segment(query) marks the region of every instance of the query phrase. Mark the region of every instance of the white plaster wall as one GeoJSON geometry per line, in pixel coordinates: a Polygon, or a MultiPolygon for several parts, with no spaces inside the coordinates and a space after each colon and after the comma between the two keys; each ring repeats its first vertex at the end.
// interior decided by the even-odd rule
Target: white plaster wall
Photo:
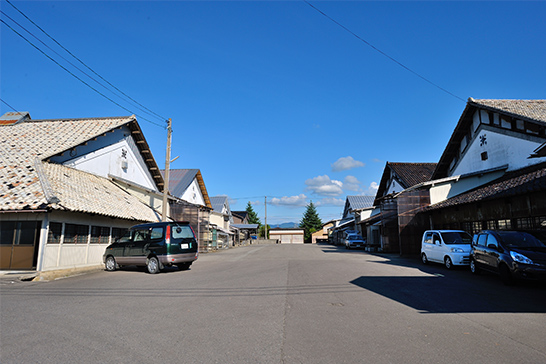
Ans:
{"type": "Polygon", "coordinates": [[[194,179],[190,185],[186,190],[181,198],[186,201],[188,201],[188,202],[205,206],[205,201],[197,180],[198,179],[194,179]]]}
{"type": "Polygon", "coordinates": [[[70,153],[66,153],[63,156],[52,158],[53,162],[60,163],[73,168],[95,174],[107,178],[109,174],[114,176],[119,177],[145,187],[151,190],[157,191],[156,185],[134,140],[128,128],[116,130],[94,141],[90,141],[87,145],[76,148],[74,156],[70,156],[70,153]],[[127,168],[123,167],[125,161],[127,168]]]}
{"type": "Polygon", "coordinates": [[[404,189],[396,180],[392,179],[390,184],[387,189],[386,195],[403,191],[404,189]]]}
{"type": "Polygon", "coordinates": [[[453,197],[490,182],[500,177],[504,174],[503,170],[499,171],[493,172],[482,175],[477,175],[466,178],[461,178],[458,180],[444,182],[433,185],[430,189],[430,199],[432,205],[443,201],[449,198],[453,197]]]}
{"type": "Polygon", "coordinates": [[[509,166],[508,170],[513,170],[541,162],[546,160],[546,158],[538,158],[528,159],[529,155],[545,141],[537,137],[532,137],[522,138],[515,136],[515,133],[494,128],[482,125],[479,129],[463,157],[453,171],[448,174],[452,176],[475,172],[498,167],[508,164],[509,166]],[[480,158],[483,152],[487,152],[489,158],[484,161],[480,158]],[[485,136],[485,142],[482,141],[485,136]]]}

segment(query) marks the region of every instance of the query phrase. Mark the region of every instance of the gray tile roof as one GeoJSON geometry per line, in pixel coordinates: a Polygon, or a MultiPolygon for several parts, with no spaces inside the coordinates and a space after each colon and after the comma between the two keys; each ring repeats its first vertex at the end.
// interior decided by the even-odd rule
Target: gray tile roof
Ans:
{"type": "Polygon", "coordinates": [[[374,199],[375,201],[375,196],[347,196],[347,199],[351,209],[354,210],[369,208],[373,207],[374,199]]]}
{"type": "Polygon", "coordinates": [[[475,104],[479,106],[493,110],[496,110],[508,114],[510,114],[516,118],[521,117],[533,120],[545,122],[546,124],[546,100],[505,100],[483,99],[477,99],[469,98],[469,103],[475,104]]]}
{"type": "Polygon", "coordinates": [[[228,204],[227,205],[229,209],[228,198],[228,196],[213,196],[215,197],[210,197],[210,200],[213,210],[221,213],[223,209],[224,204],[228,204]]]}
{"type": "Polygon", "coordinates": [[[81,119],[45,120],[29,120],[17,124],[0,126],[0,211],[23,210],[33,210],[46,208],[84,212],[142,221],[157,221],[155,214],[149,207],[114,185],[110,180],[60,165],[42,162],[48,158],[86,142],[105,133],[135,120],[134,116],[129,117],[81,119]],[[51,196],[58,197],[58,204],[53,200],[51,196]]]}
{"type": "Polygon", "coordinates": [[[136,197],[126,192],[107,179],[95,175],[58,164],[48,163],[43,163],[44,171],[54,194],[59,199],[59,203],[50,204],[51,208],[57,210],[66,210],[76,212],[90,213],[117,218],[141,221],[159,221],[161,217],[160,212],[155,212],[136,197]]]}

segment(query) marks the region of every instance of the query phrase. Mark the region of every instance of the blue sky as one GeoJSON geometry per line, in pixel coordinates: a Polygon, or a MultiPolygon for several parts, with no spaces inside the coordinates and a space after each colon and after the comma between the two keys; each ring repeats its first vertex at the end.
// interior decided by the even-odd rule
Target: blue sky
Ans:
{"type": "MultiPolygon", "coordinates": [[[[244,210],[249,201],[264,222],[264,195],[267,199],[268,223],[299,222],[308,203],[313,200],[323,221],[341,217],[346,195],[374,194],[386,162],[437,162],[447,143],[469,97],[488,99],[545,99],[546,84],[546,2],[400,1],[314,1],[310,3],[364,40],[436,85],[423,80],[364,43],[303,1],[57,1],[11,1],[21,11],[104,78],[150,110],[173,121],[173,156],[180,156],[171,168],[200,168],[210,196],[229,195],[232,210],[244,210]]],[[[18,111],[29,111],[33,119],[136,115],[159,165],[164,167],[166,131],[156,125],[164,122],[95,84],[6,18],[12,18],[73,63],[78,64],[5,1],[1,1],[2,19],[71,71],[132,112],[124,110],[85,86],[10,30],[5,24],[1,24],[0,97],[18,111]]],[[[13,110],[2,102],[0,114],[13,110]]]]}

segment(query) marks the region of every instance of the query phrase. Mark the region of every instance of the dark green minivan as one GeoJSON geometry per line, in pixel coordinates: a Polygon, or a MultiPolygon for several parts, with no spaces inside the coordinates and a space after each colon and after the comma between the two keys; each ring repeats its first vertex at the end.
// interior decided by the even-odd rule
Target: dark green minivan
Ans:
{"type": "Polygon", "coordinates": [[[149,273],[157,273],[166,266],[176,266],[181,270],[187,270],[198,257],[198,244],[191,226],[186,222],[162,222],[137,225],[130,228],[125,235],[106,248],[103,259],[107,271],[113,271],[122,266],[134,265],[146,267],[149,273]]]}

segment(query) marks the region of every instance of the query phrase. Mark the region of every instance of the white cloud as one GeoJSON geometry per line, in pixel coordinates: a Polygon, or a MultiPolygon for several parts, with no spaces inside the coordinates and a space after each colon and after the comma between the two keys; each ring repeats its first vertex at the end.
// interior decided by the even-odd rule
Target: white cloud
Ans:
{"type": "Polygon", "coordinates": [[[372,182],[368,188],[368,190],[366,194],[371,196],[375,196],[378,190],[379,186],[377,182],[372,182]]]}
{"type": "Polygon", "coordinates": [[[335,180],[331,180],[329,176],[325,175],[312,178],[305,181],[305,183],[307,186],[307,190],[311,191],[316,194],[326,196],[337,196],[343,194],[343,182],[335,180]]]}
{"type": "Polygon", "coordinates": [[[344,190],[353,191],[359,191],[361,183],[356,177],[348,175],[350,176],[345,177],[343,184],[343,188],[344,190]]]}
{"type": "Polygon", "coordinates": [[[280,205],[289,206],[306,206],[307,204],[307,197],[305,194],[301,194],[297,196],[286,196],[279,198],[272,198],[270,204],[278,206],[280,205]]]}
{"type": "Polygon", "coordinates": [[[345,200],[333,197],[328,197],[320,200],[315,203],[316,206],[344,206],[345,204],[345,200]]]}
{"type": "Polygon", "coordinates": [[[343,157],[339,158],[336,162],[331,165],[333,173],[334,172],[338,172],[356,168],[363,167],[364,167],[365,164],[363,162],[355,160],[353,157],[349,156],[347,157],[343,157]]]}

